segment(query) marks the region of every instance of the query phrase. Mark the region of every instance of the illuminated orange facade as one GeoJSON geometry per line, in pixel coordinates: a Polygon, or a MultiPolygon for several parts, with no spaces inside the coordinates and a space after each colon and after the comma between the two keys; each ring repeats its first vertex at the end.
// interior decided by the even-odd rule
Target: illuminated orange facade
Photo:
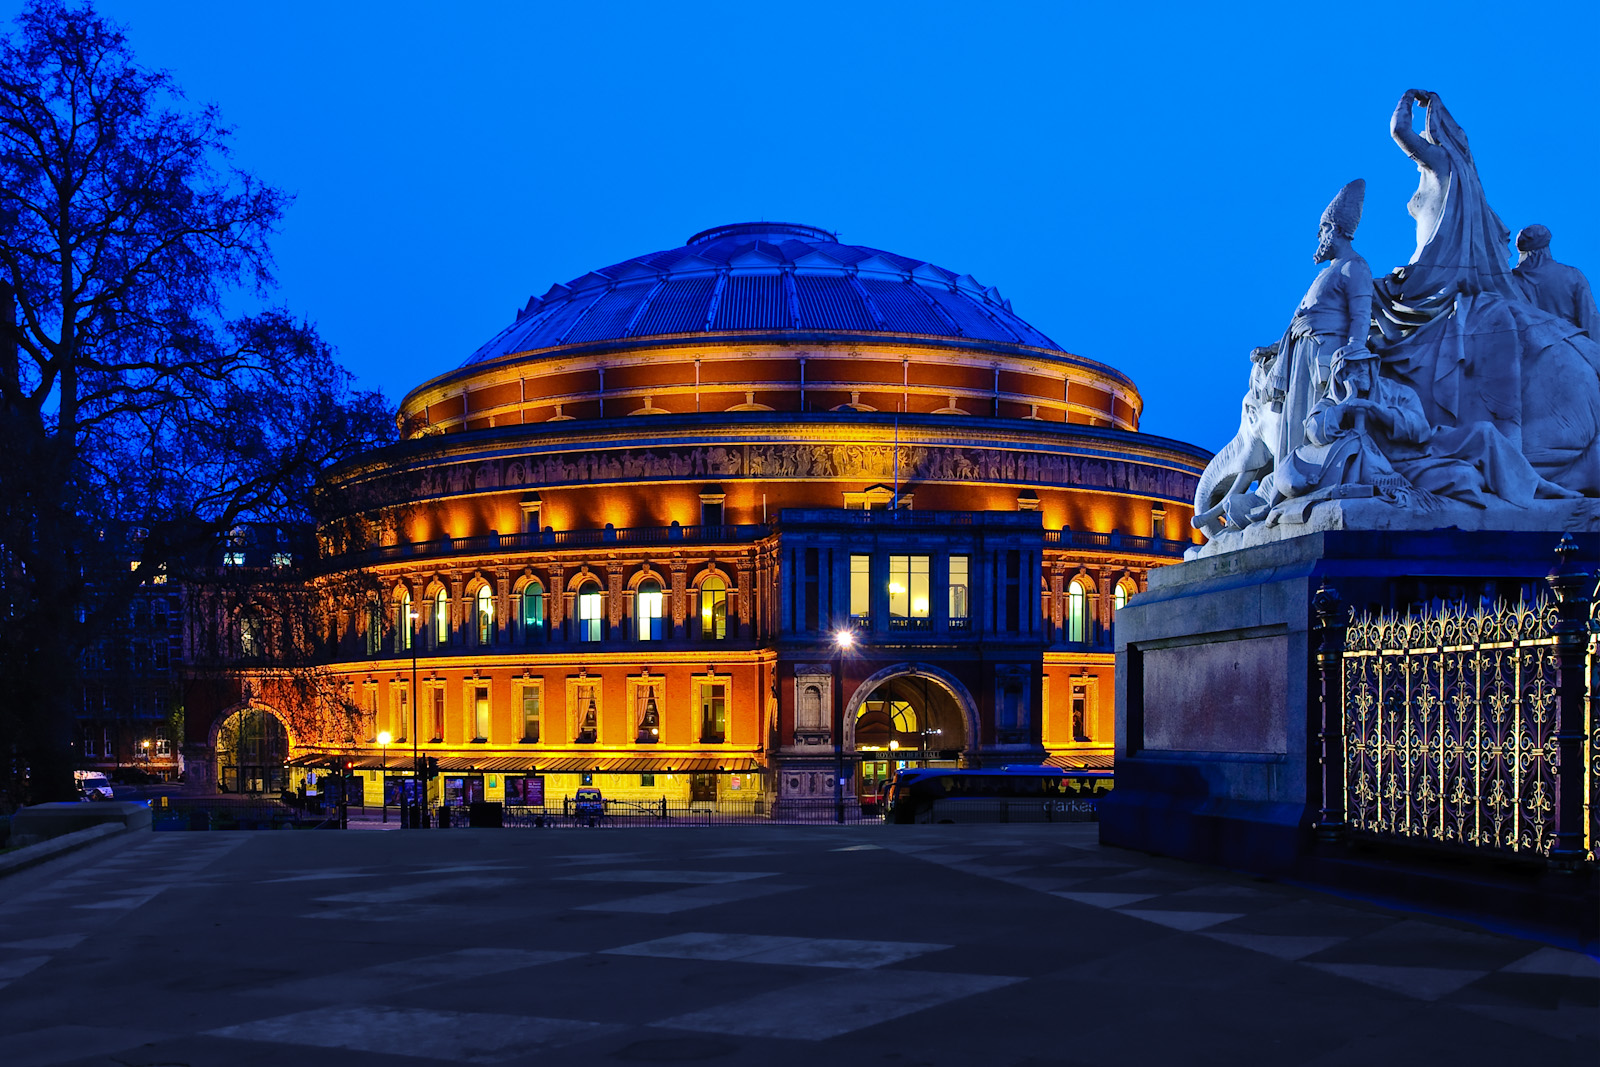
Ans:
{"type": "MultiPolygon", "coordinates": [[[[590,273],[535,300],[463,366],[415,388],[401,404],[405,444],[333,472],[334,481],[375,499],[380,545],[336,560],[336,571],[375,578],[378,595],[335,602],[336,675],[370,715],[353,744],[365,767],[383,758],[371,739],[388,732],[390,765],[408,764],[413,745],[442,760],[444,799],[556,800],[590,781],[612,797],[726,804],[829,796],[840,768],[848,788],[868,797],[897,761],[1106,763],[1112,745],[1111,627],[1116,606],[1191,543],[1190,501],[1206,452],[1137,431],[1142,402],[1131,380],[1108,366],[1067,353],[1017,316],[997,291],[924,262],[840,242],[816,228],[765,223],[706,230],[686,245],[590,273]]],[[[348,749],[342,739],[290,738],[297,763],[348,749]]]]}

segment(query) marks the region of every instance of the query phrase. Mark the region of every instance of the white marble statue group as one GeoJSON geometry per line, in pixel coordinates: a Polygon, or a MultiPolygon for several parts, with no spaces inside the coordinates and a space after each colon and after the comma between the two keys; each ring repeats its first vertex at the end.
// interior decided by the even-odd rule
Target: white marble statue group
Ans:
{"type": "Polygon", "coordinates": [[[1324,264],[1277,344],[1255,349],[1239,434],[1208,464],[1196,492],[1194,525],[1210,539],[1207,550],[1224,550],[1331,526],[1459,525],[1462,515],[1497,515],[1508,526],[1544,501],[1572,501],[1565,511],[1599,512],[1600,474],[1600,316],[1583,273],[1551,258],[1549,229],[1532,224],[1517,234],[1518,265],[1508,263],[1509,232],[1487,202],[1466,137],[1435,93],[1407,90],[1394,112],[1390,133],[1420,171],[1419,187],[1407,206],[1417,225],[1417,247],[1408,264],[1377,280],[1351,243],[1361,216],[1365,182],[1357,179],[1342,188],[1322,216],[1316,261],[1324,264]],[[1421,133],[1414,130],[1414,104],[1427,110],[1421,133]]]}

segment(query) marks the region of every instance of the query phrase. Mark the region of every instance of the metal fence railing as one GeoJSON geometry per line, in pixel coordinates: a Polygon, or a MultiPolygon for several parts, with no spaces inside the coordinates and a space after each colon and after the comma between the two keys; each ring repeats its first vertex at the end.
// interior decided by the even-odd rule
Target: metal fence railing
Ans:
{"type": "Polygon", "coordinates": [[[841,805],[832,800],[720,801],[686,802],[617,800],[607,799],[596,805],[566,797],[539,807],[490,804],[449,806],[429,812],[430,827],[499,826],[513,828],[592,827],[670,827],[793,824],[875,824],[883,821],[875,806],[848,796],[841,805]]]}
{"type": "Polygon", "coordinates": [[[1317,829],[1325,839],[1345,834],[1511,856],[1545,857],[1555,866],[1571,868],[1594,862],[1597,831],[1596,737],[1590,722],[1588,679],[1597,661],[1593,574],[1577,565],[1575,546],[1567,539],[1549,579],[1551,594],[1533,604],[1468,604],[1393,614],[1352,612],[1325,586],[1314,606],[1320,688],[1322,803],[1317,829]]]}

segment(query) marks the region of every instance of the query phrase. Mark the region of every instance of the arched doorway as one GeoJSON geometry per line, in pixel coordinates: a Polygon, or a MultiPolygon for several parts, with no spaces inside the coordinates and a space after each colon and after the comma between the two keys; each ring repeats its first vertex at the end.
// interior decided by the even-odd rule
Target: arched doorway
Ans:
{"type": "Polygon", "coordinates": [[[864,681],[851,698],[845,717],[845,746],[859,760],[860,772],[854,776],[857,792],[863,800],[873,800],[898,768],[956,765],[975,737],[975,707],[964,687],[954,678],[934,667],[907,664],[881,671],[864,681]]]}
{"type": "Polygon", "coordinates": [[[227,717],[218,729],[214,747],[217,763],[217,783],[220,792],[250,795],[276,795],[286,784],[285,765],[289,752],[289,737],[283,723],[268,709],[250,704],[227,717]]]}

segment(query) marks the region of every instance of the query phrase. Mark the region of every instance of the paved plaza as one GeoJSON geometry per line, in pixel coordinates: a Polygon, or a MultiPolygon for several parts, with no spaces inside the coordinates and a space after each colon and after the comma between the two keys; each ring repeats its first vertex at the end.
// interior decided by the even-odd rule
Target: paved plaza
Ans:
{"type": "Polygon", "coordinates": [[[1587,955],[1454,922],[1099,846],[1093,824],[1076,826],[736,827],[723,829],[129,834],[0,881],[0,1064],[39,1065],[530,1063],[549,1065],[621,1062],[972,1064],[1556,1064],[1600,1062],[1600,965],[1587,955]]]}

